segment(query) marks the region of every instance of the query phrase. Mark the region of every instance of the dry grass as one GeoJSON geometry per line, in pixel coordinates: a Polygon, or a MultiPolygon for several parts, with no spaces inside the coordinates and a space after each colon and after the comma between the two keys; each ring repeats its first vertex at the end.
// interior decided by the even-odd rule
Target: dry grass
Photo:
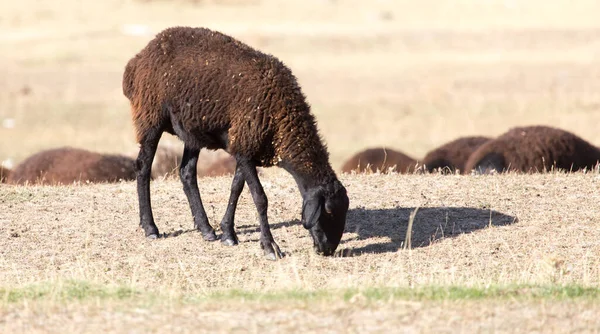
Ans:
{"type": "MultiPolygon", "coordinates": [[[[153,203],[158,226],[168,237],[152,242],[144,240],[138,226],[135,184],[53,187],[15,187],[0,185],[0,289],[22,289],[45,283],[56,289],[72,281],[136,290],[148,298],[61,300],[49,297],[0,302],[0,332],[83,332],[140,330],[165,332],[309,330],[314,332],[346,327],[356,331],[380,331],[401,326],[408,331],[531,331],[598,330],[598,299],[550,299],[418,300],[408,297],[364,301],[362,297],[272,301],[210,300],[202,303],[181,301],[181,295],[205,296],[237,289],[252,294],[383,288],[417,289],[430,287],[551,286],[598,286],[600,279],[600,251],[597,207],[600,181],[597,174],[555,174],[478,177],[426,175],[344,175],[351,198],[347,232],[337,258],[323,258],[312,253],[309,236],[298,223],[300,200],[289,174],[268,171],[262,176],[270,202],[269,212],[275,238],[287,256],[276,264],[263,260],[259,246],[255,210],[246,192],[236,217],[241,244],[233,249],[202,241],[192,228],[189,209],[178,181],[168,180],[153,182],[153,203]],[[412,235],[405,234],[413,211],[412,235]]],[[[416,157],[460,135],[498,135],[511,126],[537,124],[560,126],[600,145],[600,26],[598,1],[407,1],[284,1],[207,1],[68,0],[48,1],[3,1],[0,5],[0,63],[0,161],[14,164],[40,149],[68,145],[104,152],[127,153],[136,151],[127,102],[121,92],[121,76],[125,62],[146,44],[155,32],[172,25],[202,25],[226,32],[283,60],[296,74],[315,112],[335,168],[356,151],[373,146],[394,148],[416,157]]],[[[201,190],[211,222],[216,225],[225,210],[230,177],[202,180],[201,190]]]]}
{"type": "MultiPolygon", "coordinates": [[[[0,200],[4,209],[2,221],[0,279],[7,291],[45,282],[58,290],[69,281],[91,282],[100,286],[127,288],[142,294],[123,300],[91,297],[79,302],[62,301],[52,293],[38,301],[27,298],[3,304],[5,319],[33,319],[33,315],[42,315],[48,330],[63,328],[59,319],[75,317],[67,323],[73,331],[78,328],[111,330],[122,325],[150,328],[139,319],[167,321],[165,329],[191,330],[194,322],[174,323],[166,320],[172,316],[183,319],[194,309],[203,317],[215,314],[236,319],[224,325],[223,331],[232,330],[243,324],[238,312],[257,316],[249,323],[259,329],[271,320],[288,329],[305,317],[322,317],[324,325],[363,317],[357,328],[370,323],[369,314],[379,313],[382,327],[398,325],[407,320],[416,329],[435,330],[439,324],[427,322],[432,318],[451,319],[460,314],[456,324],[466,329],[510,329],[514,325],[532,329],[539,325],[539,316],[545,319],[550,329],[575,323],[600,325],[588,312],[573,312],[581,309],[598,310],[597,299],[572,300],[522,300],[486,298],[467,302],[458,298],[410,301],[411,297],[379,298],[372,302],[363,300],[360,291],[381,287],[412,289],[455,286],[480,288],[520,285],[549,286],[597,286],[600,282],[600,225],[593,208],[599,200],[600,177],[596,174],[556,174],[488,176],[484,177],[428,175],[349,175],[342,177],[352,198],[346,231],[337,257],[327,258],[313,254],[309,235],[298,222],[301,200],[290,176],[281,171],[267,171],[262,178],[270,202],[269,215],[274,236],[287,256],[278,262],[264,261],[259,245],[255,208],[247,191],[243,193],[236,217],[240,243],[236,248],[205,242],[194,232],[188,206],[178,181],[169,180],[153,182],[153,200],[157,223],[165,237],[155,241],[145,240],[138,224],[135,183],[61,187],[0,187],[0,200]],[[289,291],[311,292],[356,290],[358,304],[344,298],[261,300],[261,295],[289,291]],[[234,306],[240,298],[208,299],[200,304],[181,301],[185,296],[203,299],[234,290],[257,295],[258,301],[244,302],[244,311],[236,311],[234,306]],[[409,218],[418,206],[412,228],[412,250],[403,250],[409,218]],[[508,315],[518,313],[518,309],[528,310],[507,323],[508,315]],[[320,316],[320,310],[329,310],[328,316],[320,316]],[[405,311],[414,315],[402,321],[405,311]]],[[[216,226],[224,212],[230,177],[204,179],[199,185],[212,224],[216,226]]],[[[5,322],[6,330],[25,326],[25,320],[5,322]]]]}
{"type": "MultiPolygon", "coordinates": [[[[45,280],[71,279],[116,284],[130,284],[145,291],[161,291],[166,290],[204,292],[237,289],[262,292],[285,289],[305,289],[309,290],[387,285],[395,286],[442,285],[482,286],[488,284],[568,284],[594,285],[600,283],[599,230],[592,210],[600,196],[597,191],[600,180],[596,174],[572,174],[516,175],[483,177],[426,175],[356,175],[342,178],[350,194],[351,204],[345,237],[340,247],[342,257],[326,258],[313,254],[311,239],[298,221],[302,201],[291,178],[283,172],[273,171],[262,176],[270,204],[269,213],[275,238],[288,257],[275,265],[264,260],[258,242],[256,211],[248,193],[244,192],[236,218],[240,242],[239,247],[224,247],[219,243],[203,243],[196,232],[191,231],[193,225],[186,200],[178,180],[153,182],[153,202],[157,226],[166,237],[154,242],[145,240],[138,224],[135,183],[61,187],[29,187],[3,186],[0,191],[3,208],[2,266],[0,282],[22,285],[45,280]],[[418,206],[412,229],[412,250],[403,251],[409,217],[418,206]]],[[[211,223],[217,227],[224,212],[231,177],[205,179],[199,185],[211,223]]]]}
{"type": "Polygon", "coordinates": [[[242,302],[221,303],[216,307],[210,304],[188,305],[173,305],[157,308],[125,303],[73,303],[65,306],[49,305],[34,305],[18,311],[0,311],[0,317],[6,319],[5,332],[45,333],[52,332],[124,332],[213,333],[279,333],[283,332],[300,333],[360,333],[369,332],[382,333],[398,329],[407,332],[480,332],[522,333],[535,332],[554,333],[577,332],[595,332],[599,326],[597,316],[600,309],[597,303],[565,301],[550,303],[543,301],[514,301],[492,301],[484,303],[473,301],[452,301],[443,303],[427,301],[397,301],[367,305],[361,301],[346,302],[295,303],[291,302],[263,303],[242,302]]]}

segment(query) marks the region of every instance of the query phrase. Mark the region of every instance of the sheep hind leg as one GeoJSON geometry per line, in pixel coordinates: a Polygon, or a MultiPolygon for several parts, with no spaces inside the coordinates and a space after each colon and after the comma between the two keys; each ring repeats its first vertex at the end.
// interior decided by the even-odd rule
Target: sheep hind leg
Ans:
{"type": "Polygon", "coordinates": [[[213,241],[217,239],[214,229],[210,225],[204,208],[201,199],[197,182],[197,163],[200,150],[191,148],[187,145],[185,145],[180,170],[180,178],[183,185],[183,188],[189,203],[194,220],[194,225],[202,234],[204,239],[208,241],[213,241]]]}
{"type": "Polygon", "coordinates": [[[140,225],[143,229],[147,238],[152,239],[158,238],[159,232],[154,220],[151,206],[150,193],[150,189],[151,167],[162,132],[159,128],[154,128],[149,131],[140,142],[140,150],[134,166],[136,174],[138,199],[140,220],[140,225]]]}
{"type": "Polygon", "coordinates": [[[235,232],[234,227],[235,212],[239,197],[243,189],[245,180],[243,176],[242,169],[239,164],[237,164],[232,183],[230,196],[225,214],[220,224],[221,229],[223,233],[221,237],[221,242],[228,246],[238,245],[238,239],[235,232]]]}
{"type": "Polygon", "coordinates": [[[270,260],[276,260],[283,257],[283,255],[278,246],[273,239],[268,222],[267,214],[268,204],[268,200],[258,177],[255,164],[246,159],[238,159],[238,168],[241,168],[244,177],[247,183],[259,215],[260,233],[260,244],[266,258],[270,260]]]}

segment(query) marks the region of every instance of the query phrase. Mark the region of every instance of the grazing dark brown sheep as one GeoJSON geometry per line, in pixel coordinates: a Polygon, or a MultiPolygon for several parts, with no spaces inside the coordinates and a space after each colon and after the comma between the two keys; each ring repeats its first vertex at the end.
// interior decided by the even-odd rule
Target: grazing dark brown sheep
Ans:
{"type": "Polygon", "coordinates": [[[258,177],[256,166],[280,166],[292,174],[296,181],[303,199],[302,222],[313,238],[315,249],[319,254],[332,255],[342,238],[349,203],[346,191],[330,165],[327,151],[318,133],[314,118],[293,73],[277,58],[260,52],[226,35],[203,28],[175,27],[162,31],[126,65],[123,77],[123,93],[130,100],[133,123],[141,149],[136,162],[140,223],[148,238],[157,238],[159,233],[152,214],[149,185],[152,161],[163,131],[173,134],[185,142],[180,174],[185,194],[189,202],[196,227],[206,240],[217,240],[203,207],[198,188],[196,167],[201,148],[224,149],[235,157],[237,163],[227,208],[220,225],[223,232],[220,240],[227,245],[236,245],[238,241],[234,228],[235,209],[245,181],[247,183],[258,211],[261,235],[260,244],[268,259],[276,259],[282,255],[272,236],[267,217],[268,201],[258,177]]]}
{"type": "Polygon", "coordinates": [[[14,168],[7,179],[7,183],[18,184],[71,184],[78,181],[95,183],[102,182],[115,182],[121,180],[135,180],[134,160],[125,156],[117,155],[100,154],[81,149],[65,147],[42,151],[33,155],[23,161],[14,168]]]}
{"type": "Polygon", "coordinates": [[[513,171],[526,172],[541,172],[556,169],[568,171],[575,171],[586,168],[592,170],[600,159],[600,150],[583,139],[569,132],[560,129],[544,126],[514,127],[499,137],[480,146],[469,158],[466,164],[465,172],[469,173],[473,170],[478,173],[483,173],[513,171]]]}
{"type": "Polygon", "coordinates": [[[432,172],[436,170],[446,173],[455,173],[457,169],[462,172],[469,157],[477,148],[491,139],[491,138],[480,136],[472,136],[468,137],[462,137],[449,142],[427,153],[423,160],[423,163],[428,172],[432,172]]]}
{"type": "Polygon", "coordinates": [[[378,170],[386,174],[391,168],[400,173],[413,173],[416,169],[418,162],[414,159],[401,152],[390,149],[382,148],[371,148],[357,153],[347,160],[342,167],[342,172],[347,173],[354,171],[359,173],[364,172],[375,172],[378,170]]]}
{"type": "Polygon", "coordinates": [[[8,177],[11,173],[11,170],[8,168],[1,166],[0,167],[0,183],[5,183],[8,177]]]}

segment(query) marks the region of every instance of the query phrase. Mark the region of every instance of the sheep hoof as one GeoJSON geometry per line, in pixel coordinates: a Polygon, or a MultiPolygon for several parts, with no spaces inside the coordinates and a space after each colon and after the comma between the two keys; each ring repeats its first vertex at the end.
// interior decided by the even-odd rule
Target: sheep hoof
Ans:
{"type": "Polygon", "coordinates": [[[211,231],[206,233],[202,232],[203,238],[204,240],[209,241],[214,241],[218,239],[214,231],[211,231]]]}
{"type": "Polygon", "coordinates": [[[153,224],[146,224],[140,223],[140,225],[144,231],[147,239],[156,239],[160,237],[160,235],[157,227],[153,224]]]}
{"type": "Polygon", "coordinates": [[[279,259],[283,258],[283,254],[280,250],[278,246],[278,245],[273,242],[269,246],[265,247],[263,247],[264,251],[265,258],[268,260],[275,261],[279,259]]]}
{"type": "Polygon", "coordinates": [[[234,246],[238,244],[237,238],[233,238],[231,237],[223,238],[222,236],[221,241],[222,243],[227,246],[234,246]]]}

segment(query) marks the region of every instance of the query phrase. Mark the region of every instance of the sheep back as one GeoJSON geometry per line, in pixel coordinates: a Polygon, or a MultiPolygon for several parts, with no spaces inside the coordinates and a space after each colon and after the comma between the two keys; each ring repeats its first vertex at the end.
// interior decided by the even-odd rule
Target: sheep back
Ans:
{"type": "Polygon", "coordinates": [[[463,171],[465,167],[465,164],[471,154],[479,147],[491,139],[491,138],[480,136],[470,136],[468,137],[462,137],[449,142],[427,153],[423,160],[423,163],[429,172],[436,170],[447,171],[453,173],[457,170],[463,171]]]}
{"type": "Polygon", "coordinates": [[[385,174],[391,168],[400,173],[413,173],[417,166],[418,162],[409,156],[401,152],[390,149],[382,148],[371,148],[359,152],[354,155],[345,162],[342,167],[342,172],[347,173],[354,171],[361,173],[362,172],[375,172],[378,170],[385,174]]]}

